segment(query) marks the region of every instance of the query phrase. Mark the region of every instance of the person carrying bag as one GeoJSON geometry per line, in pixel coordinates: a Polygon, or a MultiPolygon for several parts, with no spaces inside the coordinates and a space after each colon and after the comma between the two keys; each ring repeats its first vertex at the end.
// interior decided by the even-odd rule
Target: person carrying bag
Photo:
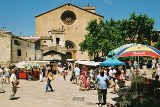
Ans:
{"type": "Polygon", "coordinates": [[[19,82],[16,77],[15,72],[16,71],[12,70],[12,73],[10,78],[11,90],[12,91],[10,96],[10,100],[12,100],[14,98],[17,91],[17,86],[19,83],[19,82]]]}
{"type": "Polygon", "coordinates": [[[49,86],[51,90],[51,92],[53,92],[53,89],[51,85],[51,81],[54,80],[54,76],[52,72],[51,71],[50,69],[48,72],[47,78],[46,91],[47,93],[48,91],[49,86]]]}

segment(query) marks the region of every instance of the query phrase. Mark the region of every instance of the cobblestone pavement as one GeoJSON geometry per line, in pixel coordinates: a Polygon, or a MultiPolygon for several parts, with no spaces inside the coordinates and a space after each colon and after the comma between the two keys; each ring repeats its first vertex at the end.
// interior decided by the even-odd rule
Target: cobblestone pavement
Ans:
{"type": "MultiPolygon", "coordinates": [[[[6,92],[4,93],[0,93],[0,107],[98,107],[97,102],[97,92],[96,90],[84,91],[79,91],[79,87],[77,85],[73,84],[69,81],[69,75],[66,81],[63,80],[62,76],[58,75],[56,75],[55,78],[55,80],[51,82],[52,86],[56,89],[54,90],[56,91],[52,92],[45,93],[45,87],[46,81],[41,82],[37,81],[33,81],[21,80],[20,81],[19,87],[16,95],[17,99],[15,100],[9,100],[10,90],[9,86],[7,85],[4,86],[4,88],[6,92]]],[[[107,102],[112,104],[116,103],[111,99],[117,97],[117,95],[115,94],[110,93],[112,89],[108,89],[107,102]]]]}

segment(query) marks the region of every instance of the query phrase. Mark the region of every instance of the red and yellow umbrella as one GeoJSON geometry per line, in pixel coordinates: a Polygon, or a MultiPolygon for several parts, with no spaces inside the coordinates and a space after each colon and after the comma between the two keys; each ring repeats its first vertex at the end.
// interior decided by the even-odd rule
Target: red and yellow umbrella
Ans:
{"type": "Polygon", "coordinates": [[[121,52],[117,54],[119,54],[119,57],[123,57],[134,56],[144,56],[159,57],[160,55],[160,51],[153,47],[140,44],[138,44],[124,49],[121,51],[119,51],[121,52]]]}

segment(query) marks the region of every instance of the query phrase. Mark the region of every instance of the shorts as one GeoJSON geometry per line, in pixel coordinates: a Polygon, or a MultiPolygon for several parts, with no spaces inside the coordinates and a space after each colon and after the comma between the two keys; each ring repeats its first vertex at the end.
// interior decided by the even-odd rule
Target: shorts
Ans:
{"type": "Polygon", "coordinates": [[[63,72],[65,76],[66,74],[67,76],[67,72],[63,72]]]}
{"type": "Polygon", "coordinates": [[[75,75],[75,77],[79,77],[79,75],[75,75]]]}

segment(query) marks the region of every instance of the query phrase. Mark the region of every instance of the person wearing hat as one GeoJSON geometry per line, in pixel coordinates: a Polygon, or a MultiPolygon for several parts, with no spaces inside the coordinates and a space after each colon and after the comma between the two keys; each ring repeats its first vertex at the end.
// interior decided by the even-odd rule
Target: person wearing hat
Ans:
{"type": "Polygon", "coordinates": [[[11,77],[10,77],[11,91],[12,91],[11,94],[10,99],[14,98],[15,95],[17,91],[17,86],[19,83],[17,80],[15,73],[15,70],[12,70],[11,77]]]}

